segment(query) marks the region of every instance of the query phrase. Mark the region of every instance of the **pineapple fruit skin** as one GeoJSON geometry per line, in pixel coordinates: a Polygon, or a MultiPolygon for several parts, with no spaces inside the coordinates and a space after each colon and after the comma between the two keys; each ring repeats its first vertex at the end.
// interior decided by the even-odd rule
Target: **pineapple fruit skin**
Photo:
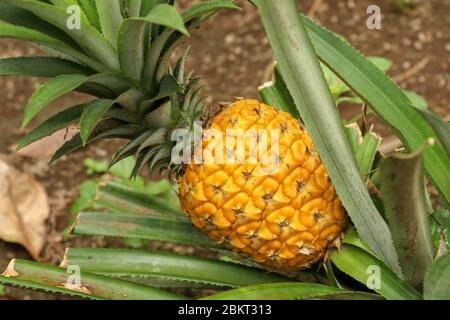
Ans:
{"type": "MultiPolygon", "coordinates": [[[[279,163],[276,170],[264,175],[254,172],[261,172],[262,163],[226,164],[219,164],[208,162],[187,165],[186,170],[180,181],[180,190],[179,194],[182,210],[189,215],[194,225],[203,231],[216,241],[268,268],[283,271],[291,271],[307,267],[324,257],[327,249],[339,240],[349,221],[345,212],[309,135],[296,119],[288,114],[254,100],[239,100],[223,110],[212,119],[208,128],[219,130],[225,135],[227,129],[279,130],[278,143],[279,163]]],[[[208,147],[212,140],[202,137],[202,150],[208,147]]],[[[246,156],[250,153],[249,148],[259,147],[245,142],[245,152],[246,156]]],[[[273,145],[270,141],[266,149],[271,149],[273,145]]],[[[275,150],[267,150],[269,155],[275,150]]]]}

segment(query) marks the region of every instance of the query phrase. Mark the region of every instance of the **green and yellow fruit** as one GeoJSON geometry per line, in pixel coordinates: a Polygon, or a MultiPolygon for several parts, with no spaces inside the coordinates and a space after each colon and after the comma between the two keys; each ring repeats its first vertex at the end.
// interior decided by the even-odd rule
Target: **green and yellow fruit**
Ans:
{"type": "MultiPolygon", "coordinates": [[[[209,127],[217,130],[225,135],[228,129],[264,131],[279,130],[279,144],[278,149],[280,162],[275,170],[269,174],[260,175],[261,163],[247,164],[217,164],[213,162],[201,164],[189,164],[184,175],[180,181],[180,199],[183,210],[188,213],[194,224],[216,241],[233,249],[272,269],[291,270],[307,266],[323,257],[327,249],[339,239],[348,222],[346,214],[309,136],[297,119],[286,113],[253,100],[240,100],[226,108],[213,118],[209,127]]],[[[253,154],[250,148],[259,148],[258,144],[254,145],[246,143],[245,155],[253,154]]],[[[203,138],[202,149],[206,151],[212,140],[203,138]]],[[[268,149],[272,147],[273,143],[266,143],[268,149]]],[[[272,150],[267,150],[267,154],[271,154],[272,150]]]]}

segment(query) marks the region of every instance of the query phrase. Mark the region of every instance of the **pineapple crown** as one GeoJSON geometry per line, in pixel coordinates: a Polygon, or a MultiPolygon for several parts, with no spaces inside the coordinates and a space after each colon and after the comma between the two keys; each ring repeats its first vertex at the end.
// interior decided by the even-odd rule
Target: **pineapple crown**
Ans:
{"type": "MultiPolygon", "coordinates": [[[[135,154],[137,159],[134,176],[147,164],[152,170],[168,168],[170,161],[170,151],[173,146],[169,135],[174,128],[182,126],[190,127],[195,118],[200,116],[205,100],[201,93],[200,78],[185,74],[185,62],[188,50],[178,58],[176,64],[172,63],[173,52],[188,33],[221,9],[238,9],[233,0],[218,0],[206,1],[179,12],[175,9],[173,0],[52,0],[48,1],[24,0],[0,0],[0,38],[14,38],[32,42],[40,47],[48,55],[43,57],[0,58],[0,75],[45,77],[50,79],[35,92],[28,102],[24,112],[23,127],[27,125],[52,102],[64,94],[74,91],[90,94],[96,98],[88,103],[69,107],[37,125],[18,145],[18,150],[59,130],[78,123],[81,131],[55,152],[51,162],[92,142],[103,139],[122,138],[131,141],[117,152],[111,164],[131,155],[135,154]]],[[[172,167],[170,171],[175,172],[180,168],[172,167]]]]}

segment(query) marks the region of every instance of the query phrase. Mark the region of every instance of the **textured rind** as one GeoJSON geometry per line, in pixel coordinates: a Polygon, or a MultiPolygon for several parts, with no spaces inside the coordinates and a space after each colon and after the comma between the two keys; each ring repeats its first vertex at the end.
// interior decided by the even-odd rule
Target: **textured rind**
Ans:
{"type": "MultiPolygon", "coordinates": [[[[202,164],[189,164],[184,175],[180,181],[180,199],[182,208],[190,217],[193,223],[213,239],[267,267],[278,270],[293,270],[309,266],[324,256],[327,248],[339,238],[348,223],[348,218],[337,196],[324,167],[308,134],[295,118],[288,114],[254,100],[239,100],[223,110],[213,118],[209,128],[219,130],[225,136],[227,129],[262,130],[270,137],[269,130],[275,130],[279,135],[279,139],[269,139],[267,156],[278,152],[280,161],[276,169],[268,174],[261,174],[264,165],[260,162],[253,164],[219,164],[208,162],[205,156],[202,164]],[[278,148],[273,147],[278,140],[278,148]]],[[[252,150],[260,146],[260,142],[253,144],[245,141],[245,159],[248,160],[252,150]]],[[[203,138],[201,150],[206,150],[212,142],[211,138],[203,138]]]]}

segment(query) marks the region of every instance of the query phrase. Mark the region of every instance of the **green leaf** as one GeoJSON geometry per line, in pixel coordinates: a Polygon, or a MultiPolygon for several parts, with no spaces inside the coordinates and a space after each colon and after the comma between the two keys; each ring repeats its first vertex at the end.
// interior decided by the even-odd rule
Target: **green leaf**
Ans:
{"type": "Polygon", "coordinates": [[[34,93],[29,100],[25,108],[24,117],[22,125],[24,127],[39,113],[52,102],[58,98],[74,90],[87,80],[90,77],[78,74],[73,74],[71,75],[64,75],[58,76],[49,80],[34,93]]]}
{"type": "Polygon", "coordinates": [[[156,24],[168,27],[178,31],[185,35],[190,35],[186,28],[184,24],[183,19],[181,16],[173,6],[166,4],[159,4],[153,8],[148,15],[144,16],[145,17],[130,18],[130,20],[147,22],[152,24],[156,24]]]}
{"type": "Polygon", "coordinates": [[[415,153],[408,155],[399,154],[382,161],[380,168],[380,191],[382,192],[386,218],[393,236],[394,243],[396,247],[405,280],[412,284],[416,288],[421,288],[423,279],[426,271],[432,263],[435,253],[431,236],[431,231],[428,222],[424,196],[424,179],[422,159],[422,149],[415,153]]]}
{"type": "Polygon", "coordinates": [[[267,273],[266,271],[251,268],[236,264],[190,256],[184,256],[170,253],[160,252],[151,252],[131,250],[74,248],[67,250],[62,265],[64,267],[71,265],[78,265],[81,269],[89,272],[114,276],[157,277],[164,279],[179,280],[223,286],[234,287],[244,286],[265,283],[288,281],[289,279],[279,275],[267,273]]]}
{"type": "Polygon", "coordinates": [[[404,280],[400,279],[397,275],[380,260],[375,257],[364,250],[350,245],[344,245],[339,252],[335,252],[331,257],[332,262],[342,271],[377,292],[387,299],[400,300],[419,300],[423,297],[416,291],[408,284],[404,280]]]}
{"type": "Polygon", "coordinates": [[[60,29],[56,28],[51,24],[41,19],[32,13],[26,10],[8,4],[0,3],[0,19],[11,24],[24,27],[35,30],[56,39],[77,50],[81,50],[77,43],[64,32],[60,29]]]}
{"type": "Polygon", "coordinates": [[[73,234],[78,235],[96,235],[145,239],[163,241],[206,247],[214,247],[215,245],[210,239],[195,228],[191,223],[178,221],[167,216],[163,218],[154,216],[138,216],[126,214],[122,214],[110,213],[111,214],[88,212],[81,212],[78,216],[77,221],[72,230],[73,234]]]}
{"type": "Polygon", "coordinates": [[[362,143],[359,146],[356,154],[356,158],[361,176],[366,183],[371,175],[371,171],[373,167],[374,160],[381,142],[381,137],[371,131],[364,136],[362,143]]]}
{"type": "Polygon", "coordinates": [[[98,99],[100,100],[95,100],[85,105],[80,121],[80,134],[83,144],[86,145],[91,134],[94,129],[106,113],[112,106],[115,102],[112,100],[108,100],[98,99]]]}
{"type": "MultiPolygon", "coordinates": [[[[321,27],[304,16],[303,20],[318,57],[352,88],[357,95],[363,98],[380,117],[388,124],[407,146],[409,150],[414,151],[430,138],[435,136],[432,129],[414,108],[410,107],[410,102],[401,89],[393,82],[378,68],[372,63],[368,63],[366,58],[340,37],[321,27]]],[[[447,178],[450,174],[450,167],[442,145],[436,145],[425,150],[424,159],[425,169],[448,203],[450,203],[450,185],[447,178]]]]}
{"type": "Polygon", "coordinates": [[[403,90],[404,94],[407,96],[411,103],[411,107],[412,106],[419,109],[424,110],[428,109],[428,104],[424,97],[419,95],[416,93],[412,91],[403,90]]]}
{"type": "Polygon", "coordinates": [[[120,26],[123,22],[123,18],[121,12],[121,0],[110,0],[106,1],[102,0],[95,0],[95,4],[97,8],[97,12],[103,34],[110,44],[117,48],[117,36],[120,26]]]}
{"type": "Polygon", "coordinates": [[[274,106],[283,111],[290,113],[294,117],[298,118],[299,114],[294,102],[287,88],[280,75],[278,70],[275,70],[275,78],[273,83],[271,82],[267,83],[259,88],[260,95],[265,103],[269,105],[274,106]]]}
{"type": "Polygon", "coordinates": [[[231,0],[209,0],[209,1],[197,4],[187,9],[181,13],[184,21],[186,22],[195,18],[201,17],[206,15],[212,12],[216,12],[223,9],[241,9],[235,3],[235,1],[231,0]]]}
{"type": "Polygon", "coordinates": [[[363,139],[361,130],[357,123],[351,123],[347,125],[344,127],[345,134],[350,145],[355,158],[358,152],[363,139]]]}
{"type": "Polygon", "coordinates": [[[101,27],[97,10],[96,6],[95,1],[89,0],[78,0],[91,25],[97,29],[97,30],[101,31],[101,27]]]}
{"type": "Polygon", "coordinates": [[[118,35],[118,52],[122,73],[126,76],[139,81],[141,80],[144,63],[145,44],[146,28],[146,22],[133,20],[129,19],[125,19],[120,27],[118,35]]]}
{"type": "MultiPolygon", "coordinates": [[[[96,127],[92,133],[89,138],[89,143],[101,139],[111,139],[116,138],[129,139],[139,133],[140,128],[133,125],[128,124],[122,125],[121,123],[114,120],[109,119],[104,121],[103,121],[96,127]]],[[[63,144],[55,153],[50,161],[50,164],[57,160],[63,156],[70,153],[75,151],[83,147],[83,143],[81,139],[80,134],[76,134],[73,138],[63,144]]]]}
{"type": "Polygon", "coordinates": [[[119,182],[110,181],[99,188],[98,201],[108,208],[112,210],[124,211],[137,214],[148,214],[160,216],[169,216],[176,220],[187,221],[187,219],[177,203],[169,203],[165,200],[154,194],[153,195],[148,192],[135,191],[132,187],[119,182]]]}
{"type": "Polygon", "coordinates": [[[101,61],[109,68],[114,71],[119,70],[119,64],[114,49],[100,33],[86,21],[84,19],[80,19],[80,29],[73,29],[67,28],[67,21],[69,16],[64,9],[41,2],[32,0],[0,0],[0,2],[10,4],[27,10],[33,13],[37,16],[51,23],[65,32],[77,42],[79,46],[99,61],[101,61]]]}
{"type": "Polygon", "coordinates": [[[442,208],[433,212],[430,217],[430,224],[433,238],[436,248],[438,248],[438,253],[446,253],[450,252],[450,211],[446,209],[442,208]]]}
{"type": "Polygon", "coordinates": [[[424,284],[424,298],[427,300],[450,300],[450,255],[447,254],[437,259],[429,269],[426,274],[424,284]]]}
{"type": "Polygon", "coordinates": [[[392,269],[401,274],[396,253],[388,227],[371,200],[370,196],[361,178],[349,145],[346,138],[340,116],[330,93],[318,61],[295,5],[293,1],[282,1],[254,0],[257,6],[284,79],[288,89],[324,163],[338,195],[362,238],[392,269]]]}
{"type": "Polygon", "coordinates": [[[142,0],[126,0],[126,5],[128,9],[128,15],[131,17],[139,17],[140,15],[142,3],[142,0]]]}
{"type": "Polygon", "coordinates": [[[159,0],[142,0],[140,14],[140,16],[145,16],[149,14],[150,12],[156,5],[159,0]]]}
{"type": "Polygon", "coordinates": [[[82,65],[78,64],[63,59],[48,57],[20,57],[16,58],[4,58],[0,59],[0,75],[5,76],[19,76],[42,77],[51,78],[66,74],[75,74],[90,75],[94,72],[82,65]]]}
{"type": "Polygon", "coordinates": [[[94,201],[96,197],[97,193],[98,182],[94,180],[84,180],[79,187],[79,191],[80,195],[72,205],[70,210],[72,214],[76,214],[80,212],[89,208],[93,208],[94,204],[94,201]]]}
{"type": "Polygon", "coordinates": [[[282,300],[305,299],[318,297],[333,294],[342,293],[346,291],[335,287],[312,283],[291,283],[260,284],[231,290],[219,293],[203,298],[207,300],[282,300]]]}
{"type": "Polygon", "coordinates": [[[24,286],[39,289],[47,290],[58,293],[78,295],[85,298],[121,300],[152,299],[181,299],[182,297],[168,292],[138,284],[86,272],[77,268],[65,269],[33,262],[21,260],[12,260],[3,276],[0,277],[0,283],[24,286]]]}
{"type": "Polygon", "coordinates": [[[71,125],[78,122],[84,109],[85,105],[78,105],[69,108],[49,118],[35,128],[22,139],[17,145],[16,150],[18,150],[30,144],[54,133],[59,130],[66,128],[71,125]]]}
{"type": "Polygon", "coordinates": [[[418,111],[434,130],[441,143],[450,159],[450,125],[444,121],[444,120],[434,113],[430,111],[426,110],[421,110],[417,109],[418,111]]]}
{"type": "Polygon", "coordinates": [[[389,70],[392,67],[393,63],[392,61],[386,58],[380,57],[368,57],[367,59],[370,61],[378,68],[382,71],[385,72],[389,70]]]}
{"type": "Polygon", "coordinates": [[[46,46],[53,49],[61,52],[89,66],[97,71],[102,72],[108,70],[105,66],[75,49],[58,40],[40,32],[30,29],[13,25],[11,24],[0,22],[0,38],[4,37],[8,38],[12,38],[29,41],[46,46]]]}

